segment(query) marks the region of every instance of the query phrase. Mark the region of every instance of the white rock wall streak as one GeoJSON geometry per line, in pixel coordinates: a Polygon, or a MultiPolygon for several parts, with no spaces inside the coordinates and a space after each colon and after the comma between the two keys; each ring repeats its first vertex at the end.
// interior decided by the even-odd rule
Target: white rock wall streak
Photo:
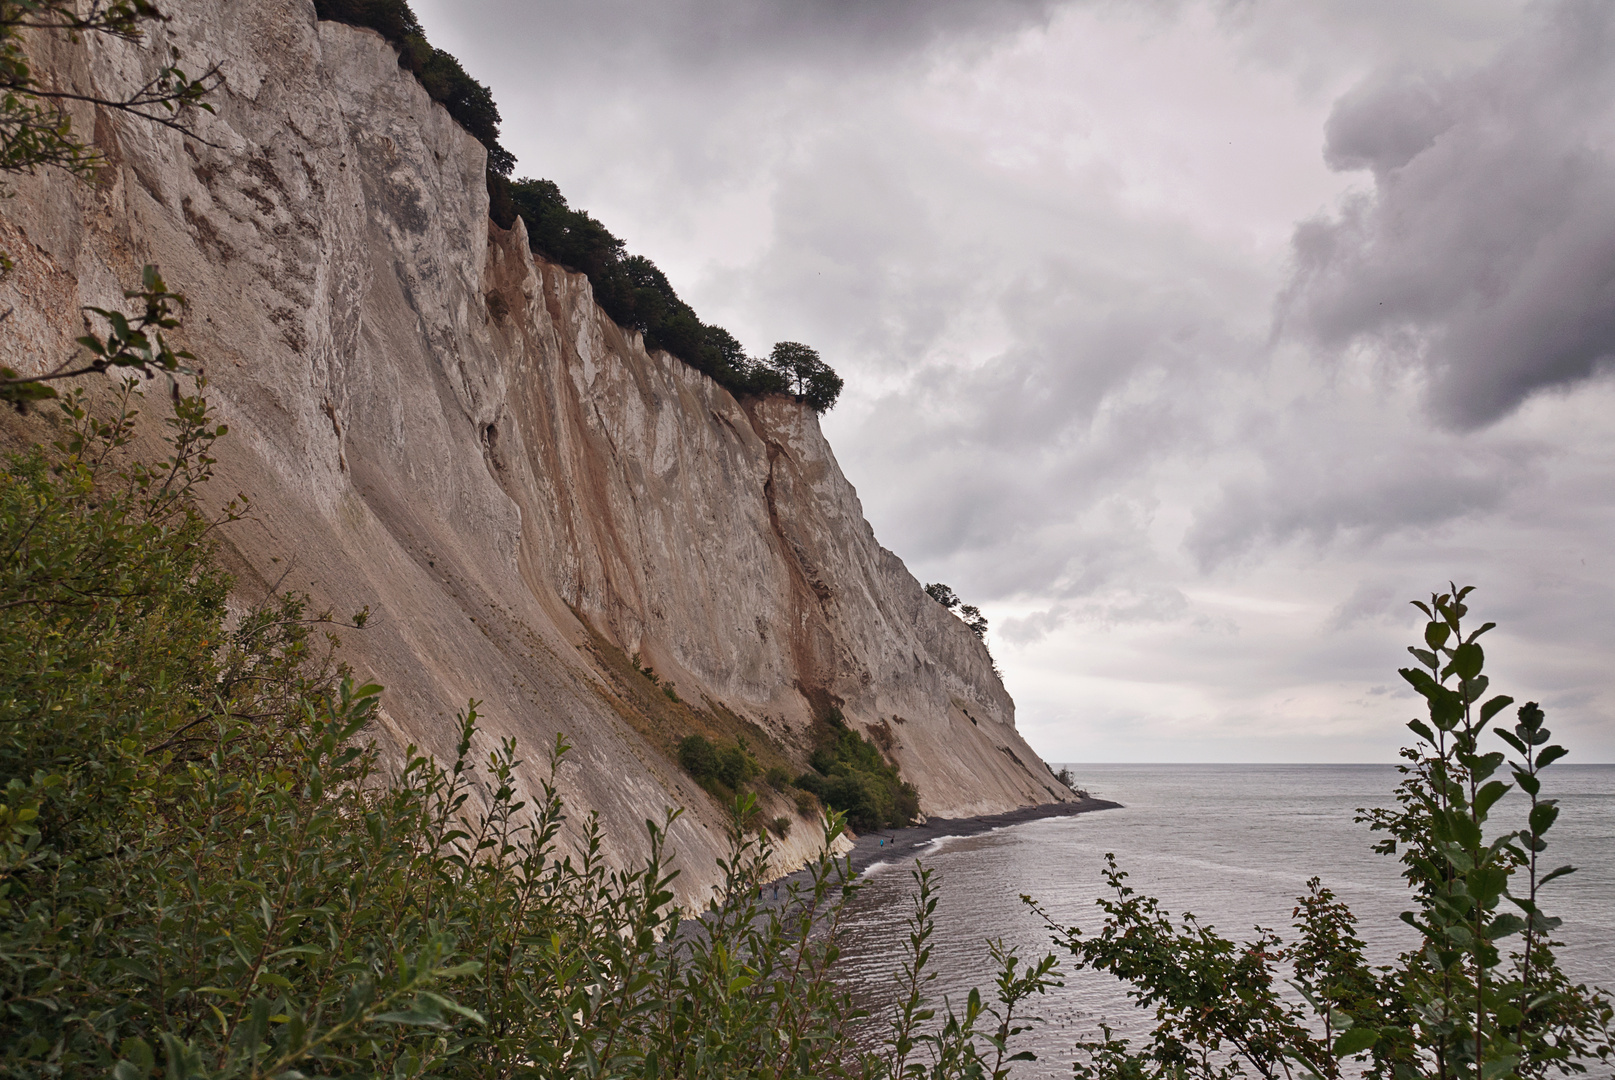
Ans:
{"type": "MultiPolygon", "coordinates": [[[[387,686],[387,726],[395,739],[447,752],[456,710],[479,698],[487,743],[515,734],[537,770],[557,731],[576,743],[561,780],[570,799],[600,812],[625,858],[634,856],[642,822],[674,804],[692,807],[675,830],[688,899],[705,890],[721,840],[722,818],[656,743],[620,718],[610,676],[581,620],[625,653],[637,652],[688,700],[723,705],[802,753],[812,710],[833,705],[889,748],[933,816],[983,813],[1070,797],[1013,729],[1013,708],[980,644],[877,543],[810,410],[782,398],[743,402],[665,353],[650,354],[595,307],[586,278],[530,256],[521,226],[506,233],[487,221],[483,149],[430,100],[376,33],[316,21],[309,0],[202,0],[173,7],[174,20],[146,44],[36,45],[57,79],[111,91],[143,78],[172,41],[192,63],[220,61],[229,83],[192,139],[113,115],[76,114],[108,146],[108,166],[94,185],[47,174],[22,178],[0,209],[0,243],[18,267],[0,286],[0,306],[17,308],[0,339],[9,364],[42,368],[69,354],[84,304],[108,305],[148,261],[191,299],[184,344],[202,358],[230,437],[221,443],[217,494],[247,493],[254,515],[227,535],[246,594],[280,577],[341,612],[370,606],[370,628],[345,638],[346,657],[387,686]]],[[[804,827],[782,845],[786,862],[810,855],[813,839],[804,827]]]]}

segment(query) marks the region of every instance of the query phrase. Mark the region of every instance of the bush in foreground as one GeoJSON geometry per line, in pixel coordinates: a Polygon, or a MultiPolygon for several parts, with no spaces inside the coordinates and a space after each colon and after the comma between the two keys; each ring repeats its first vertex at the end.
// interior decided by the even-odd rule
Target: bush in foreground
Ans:
{"type": "MultiPolygon", "coordinates": [[[[552,782],[525,799],[517,790],[514,742],[474,762],[475,707],[462,714],[454,760],[442,765],[411,747],[397,776],[379,774],[366,740],[381,690],[355,684],[313,641],[320,621],[294,599],[275,599],[231,623],[223,603],[231,582],[212,564],[208,523],[193,505],[218,435],[199,396],[181,399],[168,462],[118,465],[135,422],[127,387],[111,422],[91,418],[78,395],[66,399],[70,432],[51,454],[39,448],[9,460],[0,484],[0,858],[0,1071],[9,1076],[291,1078],[314,1075],[413,1077],[873,1077],[901,1075],[916,1058],[935,1076],[1003,1074],[1008,1026],[1018,1003],[1046,986],[1048,972],[1007,982],[994,1012],[976,996],[937,1031],[919,1030],[929,1011],[915,998],[885,1052],[860,1050],[847,1033],[860,1014],[831,980],[843,901],[855,888],[847,864],[823,855],[782,907],[761,907],[761,882],[770,875],[768,839],[741,827],[757,814],[752,796],[737,799],[722,884],[696,920],[673,905],[666,820],[647,824],[649,856],[626,871],[608,868],[598,822],[588,818],[573,851],[557,842],[566,812],[552,782]]],[[[913,956],[911,982],[924,986],[927,955],[913,956]]],[[[929,934],[929,907],[913,931],[929,934]]]]}
{"type": "Polygon", "coordinates": [[[1416,604],[1427,618],[1422,643],[1409,649],[1418,663],[1400,674],[1425,700],[1428,718],[1408,723],[1418,742],[1405,751],[1396,808],[1359,811],[1358,819],[1383,836],[1375,850],[1400,859],[1414,907],[1402,916],[1423,938],[1391,966],[1371,967],[1353,915],[1317,877],[1297,900],[1291,941],[1260,927],[1243,943],[1227,939],[1189,915],[1176,922],[1154,899],[1135,892],[1112,854],[1104,872],[1112,895],[1099,901],[1105,920],[1095,934],[1045,918],[1077,965],[1110,972],[1133,985],[1129,996],[1156,1013],[1157,1027],[1141,1049],[1111,1035],[1079,1044],[1078,1079],[1178,1080],[1184,1078],[1368,1076],[1377,1080],[1500,1080],[1586,1073],[1588,1064],[1615,1065],[1608,994],[1569,982],[1557,964],[1556,919],[1544,912],[1542,887],[1573,868],[1549,868],[1546,837],[1558,814],[1555,800],[1542,797],[1544,770],[1562,757],[1535,702],[1517,708],[1512,728],[1490,727],[1513,699],[1488,693],[1480,638],[1493,623],[1464,633],[1469,588],[1453,588],[1416,604]],[[1514,787],[1530,800],[1525,829],[1498,829],[1490,822],[1492,808],[1514,787]],[[1513,757],[1482,743],[1489,727],[1513,757]],[[1300,991],[1301,1002],[1281,992],[1286,984],[1300,991]]]}

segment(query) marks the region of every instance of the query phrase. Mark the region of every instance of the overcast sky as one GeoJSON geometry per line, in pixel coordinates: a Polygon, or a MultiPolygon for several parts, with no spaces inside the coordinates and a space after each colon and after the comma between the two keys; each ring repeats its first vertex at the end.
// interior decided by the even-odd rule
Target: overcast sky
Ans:
{"type": "Polygon", "coordinates": [[[986,612],[1023,733],[1051,761],[1392,761],[1418,705],[1395,675],[1420,624],[1408,602],[1453,578],[1476,585],[1475,614],[1501,624],[1486,640],[1494,689],[1541,701],[1577,762],[1615,761],[1615,158],[1615,6],[1601,0],[1531,4],[1497,0],[1133,0],[413,0],[430,36],[494,89],[519,175],[548,178],[663,270],[704,319],[729,327],[756,354],[782,338],[810,343],[846,378],[847,391],[823,424],[878,536],[923,581],[943,581],[986,612]]]}

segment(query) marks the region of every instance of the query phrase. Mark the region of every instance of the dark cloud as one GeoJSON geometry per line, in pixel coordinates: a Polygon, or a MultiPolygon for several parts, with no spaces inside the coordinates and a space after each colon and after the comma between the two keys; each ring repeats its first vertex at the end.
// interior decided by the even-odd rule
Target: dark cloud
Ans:
{"type": "Polygon", "coordinates": [[[1458,120],[1452,85],[1435,74],[1415,72],[1377,73],[1339,100],[1325,127],[1325,161],[1335,170],[1371,169],[1380,182],[1434,145],[1436,138],[1451,129],[1458,120]]]}
{"type": "MultiPolygon", "coordinates": [[[[1351,629],[1361,623],[1405,623],[1408,598],[1401,596],[1395,586],[1381,581],[1361,583],[1352,594],[1338,605],[1327,620],[1326,628],[1334,633],[1340,633],[1351,629]]],[[[1368,691],[1372,696],[1387,693],[1387,687],[1376,687],[1368,691]]]]}
{"type": "Polygon", "coordinates": [[[487,40],[504,37],[507,49],[544,63],[575,64],[597,62],[612,55],[643,61],[647,56],[678,67],[809,63],[833,68],[922,49],[943,38],[980,38],[1042,24],[1064,0],[587,0],[506,0],[459,6],[453,18],[462,33],[487,40]]]}
{"type": "Polygon", "coordinates": [[[1256,476],[1225,481],[1213,502],[1198,514],[1184,541],[1205,570],[1246,556],[1262,545],[1281,545],[1298,539],[1321,550],[1337,543],[1371,544],[1393,533],[1416,533],[1496,509],[1532,475],[1532,451],[1518,446],[1474,446],[1422,440],[1418,434],[1355,424],[1355,446],[1348,425],[1331,424],[1330,418],[1306,414],[1299,425],[1284,427],[1271,438],[1256,476]]]}
{"type": "Polygon", "coordinates": [[[1535,392],[1580,382],[1607,369],[1615,350],[1615,77],[1615,6],[1599,0],[1574,0],[1543,9],[1533,29],[1485,65],[1458,76],[1406,71],[1374,76],[1339,101],[1326,129],[1326,160],[1337,169],[1370,169],[1374,192],[1350,199],[1336,216],[1303,224],[1294,235],[1295,278],[1281,309],[1285,327],[1333,349],[1366,342],[1388,359],[1423,372],[1430,405],[1440,421],[1462,430],[1494,422],[1535,392]]]}

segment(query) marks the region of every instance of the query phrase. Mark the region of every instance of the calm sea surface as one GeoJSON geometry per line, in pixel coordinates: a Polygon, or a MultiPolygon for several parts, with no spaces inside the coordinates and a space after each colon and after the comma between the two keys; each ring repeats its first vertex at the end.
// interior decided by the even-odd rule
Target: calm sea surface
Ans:
{"type": "MultiPolygon", "coordinates": [[[[993,970],[984,942],[998,937],[1025,956],[1040,956],[1050,948],[1048,935],[1018,898],[1023,892],[1036,898],[1056,919],[1094,931],[1101,924],[1093,900],[1101,893],[1103,856],[1113,851],[1139,891],[1155,895],[1175,914],[1190,911],[1237,940],[1258,924],[1287,934],[1294,900],[1315,873],[1353,909],[1374,961],[1388,961],[1414,941],[1398,915],[1410,905],[1394,858],[1374,855],[1366,828],[1351,821],[1358,807],[1391,805],[1398,776],[1393,766],[1072,765],[1078,785],[1125,808],[1024,824],[969,838],[944,839],[924,859],[942,878],[934,956],[937,995],[960,1001],[972,985],[989,991],[993,970]]],[[[1548,867],[1574,863],[1579,871],[1547,885],[1542,901],[1547,911],[1564,919],[1562,964],[1570,976],[1615,990],[1615,766],[1559,765],[1548,770],[1543,796],[1560,799],[1562,815],[1549,836],[1548,867]]],[[[849,911],[842,974],[875,1023],[894,996],[891,981],[904,939],[905,896],[913,890],[909,864],[872,866],[849,911]]],[[[1048,1021],[1020,1047],[1037,1053],[1039,1061],[1018,1066],[1016,1077],[1068,1076],[1072,1040],[1096,1032],[1100,1020],[1132,1038],[1148,1031],[1149,1018],[1126,999],[1123,986],[1105,974],[1066,971],[1065,986],[1035,1003],[1033,1012],[1048,1021]]],[[[1520,809],[1512,794],[1502,803],[1504,815],[1520,809]]]]}

